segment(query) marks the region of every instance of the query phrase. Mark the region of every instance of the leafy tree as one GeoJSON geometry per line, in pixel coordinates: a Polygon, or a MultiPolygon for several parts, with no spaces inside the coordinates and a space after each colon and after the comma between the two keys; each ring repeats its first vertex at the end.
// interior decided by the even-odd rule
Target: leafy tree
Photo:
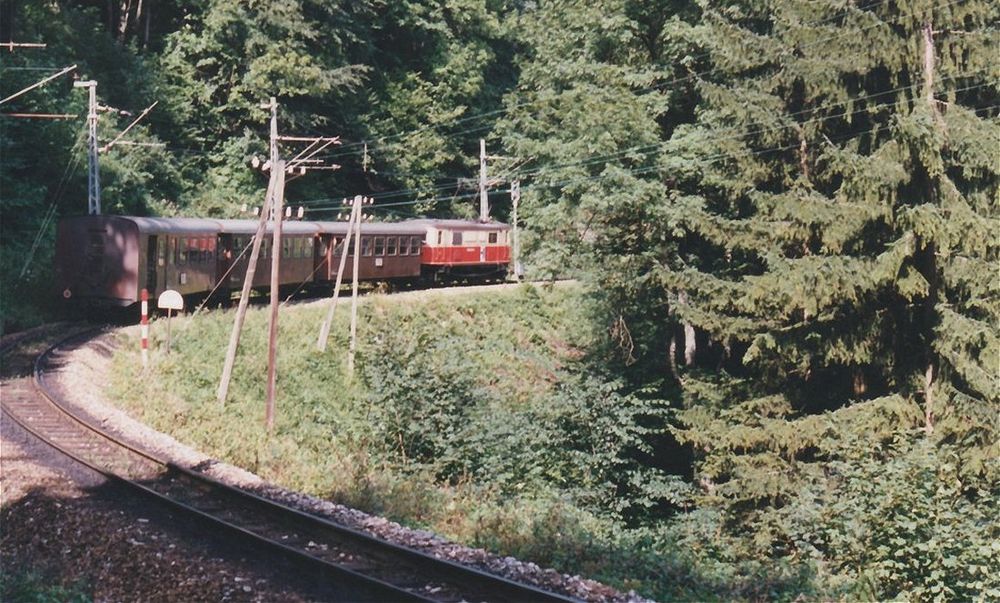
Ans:
{"type": "Polygon", "coordinates": [[[669,185],[657,168],[664,143],[678,124],[691,119],[691,85],[686,71],[692,63],[685,19],[695,19],[698,13],[685,3],[657,1],[637,2],[616,1],[570,2],[544,6],[521,17],[522,38],[531,44],[522,63],[517,92],[508,102],[508,115],[498,129],[508,153],[529,163],[520,173],[531,180],[523,189],[522,215],[531,228],[524,238],[535,276],[582,274],[594,281],[612,314],[605,320],[628,365],[639,360],[633,371],[643,380],[665,368],[671,328],[667,317],[666,291],[654,274],[659,263],[677,252],[672,233],[674,222],[663,202],[669,185]]]}

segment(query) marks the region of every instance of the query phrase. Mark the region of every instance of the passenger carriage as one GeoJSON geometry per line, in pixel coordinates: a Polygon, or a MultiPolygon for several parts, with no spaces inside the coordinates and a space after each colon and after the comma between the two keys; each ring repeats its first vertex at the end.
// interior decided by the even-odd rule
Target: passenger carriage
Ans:
{"type": "MultiPolygon", "coordinates": [[[[249,262],[251,241],[259,223],[255,220],[222,220],[186,218],[152,218],[121,216],[84,216],[63,219],[59,222],[56,247],[56,273],[59,290],[65,299],[81,299],[101,305],[127,307],[137,302],[144,287],[153,298],[168,288],[192,298],[211,294],[227,302],[232,292],[242,289],[249,262]]],[[[398,223],[361,223],[359,258],[359,280],[400,281],[456,276],[486,279],[505,275],[510,256],[507,225],[456,220],[412,220],[398,223]]],[[[347,231],[347,223],[286,221],[282,226],[280,286],[296,288],[313,284],[328,287],[335,281],[347,231]]],[[[263,239],[252,287],[262,291],[270,286],[270,269],[273,253],[271,235],[263,239]]],[[[354,235],[348,243],[344,280],[353,278],[354,235]]],[[[270,223],[266,234],[272,235],[270,223]]]]}

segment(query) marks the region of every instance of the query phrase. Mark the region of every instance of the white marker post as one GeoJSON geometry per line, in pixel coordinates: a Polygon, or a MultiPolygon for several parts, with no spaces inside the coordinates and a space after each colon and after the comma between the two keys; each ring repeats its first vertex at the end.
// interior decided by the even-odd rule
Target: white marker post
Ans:
{"type": "Polygon", "coordinates": [[[168,355],[170,353],[171,341],[171,321],[172,311],[176,310],[179,311],[183,310],[184,305],[183,298],[180,293],[174,290],[167,289],[160,294],[157,301],[158,309],[167,309],[167,325],[166,350],[168,355]]]}
{"type": "Polygon", "coordinates": [[[148,293],[147,289],[143,288],[140,295],[141,301],[141,317],[140,321],[141,341],[141,352],[142,364],[144,369],[148,367],[148,336],[149,332],[148,321],[148,293]]]}

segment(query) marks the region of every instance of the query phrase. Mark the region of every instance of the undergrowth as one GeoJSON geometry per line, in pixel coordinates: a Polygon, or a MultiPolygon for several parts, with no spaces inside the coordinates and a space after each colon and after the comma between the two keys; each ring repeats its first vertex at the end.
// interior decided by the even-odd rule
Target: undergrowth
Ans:
{"type": "MultiPolygon", "coordinates": [[[[150,336],[151,368],[140,370],[136,329],[124,330],[114,362],[114,397],[136,417],[217,458],[248,469],[269,480],[497,552],[595,578],[654,597],[689,596],[697,592],[685,560],[671,549],[669,532],[625,527],[620,491],[639,469],[626,458],[639,439],[628,427],[636,413],[657,414],[656,406],[620,393],[618,384],[602,375],[587,356],[596,335],[588,330],[587,305],[576,287],[538,288],[529,285],[489,295],[442,296],[430,291],[418,299],[369,296],[360,307],[357,371],[353,379],[345,372],[349,311],[336,316],[327,353],[316,351],[316,337],[326,306],[318,304],[284,310],[280,319],[277,416],[273,435],[263,429],[266,369],[267,311],[253,308],[248,314],[226,405],[214,399],[232,321],[232,313],[206,312],[195,318],[174,318],[172,351],[165,353],[165,319],[153,320],[150,336]],[[682,573],[688,574],[681,583],[670,579],[682,573]]],[[[705,594],[717,590],[706,582],[705,594]]]]}
{"type": "Polygon", "coordinates": [[[138,328],[124,330],[114,361],[114,396],[131,414],[216,458],[254,471],[265,479],[478,546],[664,600],[928,599],[949,598],[984,600],[1000,596],[1000,585],[989,569],[1000,561],[993,489],[970,490],[957,472],[962,463],[902,425],[882,461],[872,462],[871,448],[850,439],[864,405],[821,415],[823,444],[849,452],[833,454],[806,488],[782,505],[743,508],[756,519],[748,531],[709,486],[668,474],[653,460],[669,453],[655,438],[668,431],[672,409],[659,393],[625,389],[601,358],[608,335],[594,330],[592,300],[578,286],[549,289],[526,285],[501,292],[447,296],[432,291],[413,296],[367,296],[359,309],[357,372],[352,378],[346,374],[347,310],[337,316],[327,352],[316,352],[316,337],[326,307],[320,303],[286,309],[281,315],[277,419],[272,435],[263,429],[266,368],[266,310],[250,310],[226,406],[217,403],[215,393],[232,322],[232,313],[214,312],[175,321],[172,353],[166,354],[162,318],[151,325],[151,368],[139,369],[138,328]]]}

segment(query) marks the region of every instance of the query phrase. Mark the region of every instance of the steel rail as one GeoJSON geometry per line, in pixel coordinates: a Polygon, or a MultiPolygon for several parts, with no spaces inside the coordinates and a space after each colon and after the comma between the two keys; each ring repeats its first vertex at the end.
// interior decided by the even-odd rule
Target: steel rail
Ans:
{"type": "MultiPolygon", "coordinates": [[[[196,471],[160,458],[125,441],[76,413],[46,381],[46,373],[58,351],[69,344],[94,337],[95,329],[65,337],[38,356],[34,362],[33,381],[37,393],[65,419],[102,441],[109,442],[151,468],[141,480],[126,477],[56,441],[4,406],[4,412],[30,433],[61,453],[116,483],[135,490],[167,507],[195,517],[257,546],[270,548],[294,563],[303,563],[353,584],[362,584],[376,599],[430,601],[477,598],[490,601],[572,601],[576,599],[554,593],[374,537],[369,534],[230,485],[196,471]],[[309,550],[307,544],[297,547],[248,529],[247,525],[259,527],[264,524],[272,531],[293,529],[293,540],[319,540],[324,535],[333,546],[322,551],[309,550]],[[435,599],[398,586],[399,579],[373,577],[378,573],[416,577],[409,582],[424,585],[445,583],[446,587],[435,599]],[[331,549],[359,555],[369,566],[367,574],[323,558],[322,553],[331,549]],[[198,494],[213,495],[228,502],[220,507],[208,503],[209,510],[196,507],[198,494]],[[243,526],[234,522],[231,517],[242,512],[243,526]],[[164,493],[153,486],[167,483],[170,492],[164,493]],[[178,481],[189,482],[191,487],[178,488],[178,481]]],[[[15,341],[0,350],[4,355],[21,341],[15,341]]]]}

